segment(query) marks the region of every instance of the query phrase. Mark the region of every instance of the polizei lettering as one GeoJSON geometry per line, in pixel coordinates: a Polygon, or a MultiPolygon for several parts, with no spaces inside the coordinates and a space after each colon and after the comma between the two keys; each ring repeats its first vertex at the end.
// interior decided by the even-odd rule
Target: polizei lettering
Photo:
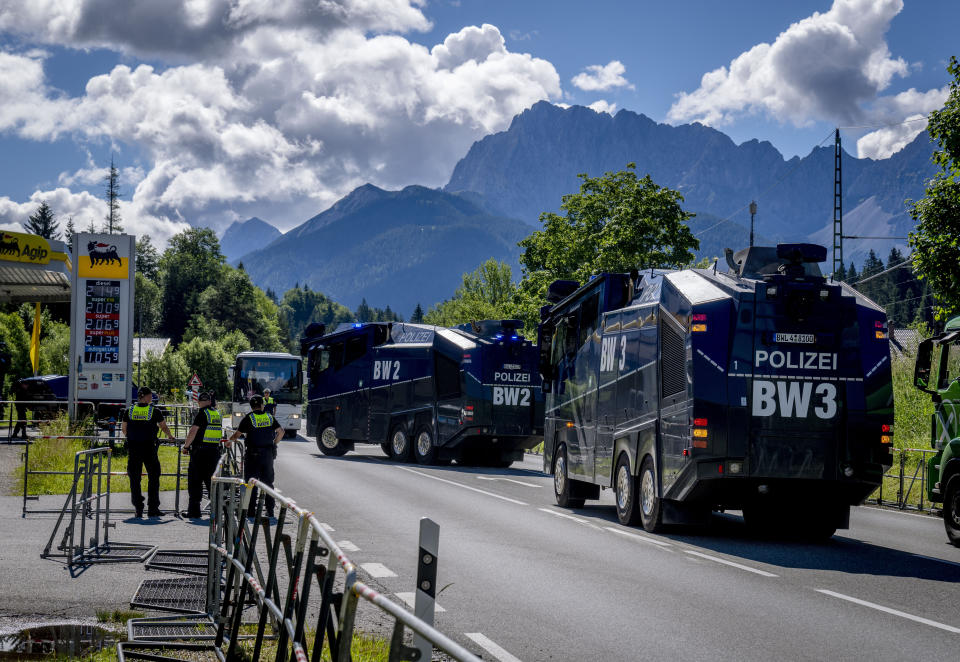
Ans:
{"type": "Polygon", "coordinates": [[[400,361],[392,360],[375,360],[373,363],[373,380],[380,380],[395,381],[399,379],[400,361]]]}
{"type": "Polygon", "coordinates": [[[513,383],[531,383],[531,373],[515,372],[494,372],[494,381],[498,382],[513,383]]]}
{"type": "Polygon", "coordinates": [[[815,383],[807,381],[772,381],[755,379],[753,383],[752,400],[752,415],[760,417],[768,417],[776,415],[786,418],[808,418],[812,406],[814,415],[821,419],[830,419],[836,416],[838,409],[836,400],[837,390],[833,383],[815,383]]]}
{"type": "Polygon", "coordinates": [[[802,370],[837,371],[837,354],[828,352],[786,351],[776,351],[756,350],[754,367],[768,367],[776,369],[784,368],[802,370]]]}
{"type": "Polygon", "coordinates": [[[515,406],[530,407],[531,388],[504,386],[493,386],[493,406],[515,406]]]}

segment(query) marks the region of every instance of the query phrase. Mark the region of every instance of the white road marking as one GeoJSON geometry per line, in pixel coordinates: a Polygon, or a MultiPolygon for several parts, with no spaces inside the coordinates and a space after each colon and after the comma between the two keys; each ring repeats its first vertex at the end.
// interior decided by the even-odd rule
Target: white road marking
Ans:
{"type": "Polygon", "coordinates": [[[364,563],[360,564],[360,567],[373,577],[376,578],[380,578],[397,577],[398,575],[381,563],[372,562],[368,563],[364,563]]]}
{"type": "Polygon", "coordinates": [[[510,482],[524,486],[528,487],[539,488],[543,486],[534,484],[521,481],[509,478],[501,477],[477,476],[476,477],[481,480],[492,481],[501,481],[499,480],[510,482]]]}
{"type": "MultiPolygon", "coordinates": [[[[415,592],[404,592],[402,593],[395,593],[394,595],[399,598],[413,610],[415,607],[415,592]]],[[[436,603],[434,607],[436,613],[445,612],[446,610],[436,603]]]]}
{"type": "Polygon", "coordinates": [[[406,471],[452,485],[483,494],[519,505],[527,506],[528,504],[524,502],[494,493],[483,490],[459,483],[418,471],[404,467],[397,467],[400,469],[406,471]]]}
{"type": "Polygon", "coordinates": [[[466,633],[464,634],[501,662],[521,662],[518,658],[514,656],[497,644],[481,633],[466,633]]]}
{"type": "Polygon", "coordinates": [[[664,542],[647,536],[643,536],[632,533],[630,533],[614,527],[604,527],[609,531],[616,533],[625,537],[630,538],[635,540],[652,544],[662,547],[672,547],[671,543],[664,542]]]}
{"type": "Polygon", "coordinates": [[[948,625],[913,615],[887,607],[824,589],[815,589],[820,593],[894,615],[923,624],[938,628],[956,634],[960,634],[960,628],[948,625]]]}
{"type": "Polygon", "coordinates": [[[778,575],[741,564],[717,557],[690,550],[683,550],[688,554],[733,567],[767,577],[778,577],[778,575]]]}
{"type": "Polygon", "coordinates": [[[601,530],[601,527],[597,526],[585,519],[580,518],[548,508],[539,508],[540,511],[559,517],[572,520],[583,525],[597,530],[601,530]]]}
{"type": "Polygon", "coordinates": [[[358,547],[350,541],[346,540],[338,541],[337,544],[342,551],[349,552],[353,552],[360,551],[360,548],[358,547]]]}
{"type": "Polygon", "coordinates": [[[320,525],[325,531],[330,532],[334,532],[335,530],[332,526],[326,523],[321,522],[320,525]]]}

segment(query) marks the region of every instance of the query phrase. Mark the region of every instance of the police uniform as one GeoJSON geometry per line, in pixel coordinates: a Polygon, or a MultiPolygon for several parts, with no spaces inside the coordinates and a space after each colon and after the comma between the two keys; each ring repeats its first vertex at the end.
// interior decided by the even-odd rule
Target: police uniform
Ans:
{"type": "Polygon", "coordinates": [[[199,410],[191,424],[199,429],[191,444],[190,453],[190,462],[188,470],[188,502],[187,517],[198,518],[202,516],[200,507],[204,485],[211,494],[211,478],[221,455],[222,423],[222,415],[212,404],[199,410]]]}
{"type": "Polygon", "coordinates": [[[264,396],[264,410],[265,412],[275,416],[276,405],[276,401],[272,396],[264,396]]]}
{"type": "Polygon", "coordinates": [[[128,451],[127,472],[130,480],[131,500],[138,517],[142,516],[144,504],[141,487],[142,468],[146,469],[148,480],[148,495],[146,503],[149,515],[161,515],[159,508],[159,487],[161,468],[158,456],[158,436],[159,424],[165,420],[160,410],[152,404],[143,405],[138,403],[126,409],[123,415],[123,421],[127,423],[126,446],[128,451]]]}
{"type": "MultiPolygon", "coordinates": [[[[273,488],[274,478],[274,468],[273,464],[276,453],[276,446],[274,442],[276,431],[281,427],[271,413],[251,411],[242,419],[237,428],[237,432],[245,435],[244,468],[244,480],[255,478],[273,488]]],[[[265,499],[265,503],[267,514],[272,517],[274,510],[274,498],[268,494],[265,499]]],[[[255,509],[257,496],[255,490],[251,495],[251,511],[255,509]]]]}

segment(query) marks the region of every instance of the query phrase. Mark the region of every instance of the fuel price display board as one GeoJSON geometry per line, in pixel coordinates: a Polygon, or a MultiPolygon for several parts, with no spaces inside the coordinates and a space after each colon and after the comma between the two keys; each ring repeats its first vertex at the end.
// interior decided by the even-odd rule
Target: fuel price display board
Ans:
{"type": "Polygon", "coordinates": [[[132,353],[135,250],[135,238],[131,235],[79,233],[74,236],[74,273],[72,299],[70,401],[130,402],[132,389],[132,353]]]}

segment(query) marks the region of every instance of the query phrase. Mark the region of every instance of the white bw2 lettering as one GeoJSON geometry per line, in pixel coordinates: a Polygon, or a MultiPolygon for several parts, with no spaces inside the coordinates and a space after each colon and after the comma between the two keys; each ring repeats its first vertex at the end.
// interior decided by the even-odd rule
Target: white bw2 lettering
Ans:
{"type": "Polygon", "coordinates": [[[493,405],[496,406],[500,405],[529,407],[530,403],[531,389],[527,388],[503,386],[493,386],[493,405]]]}
{"type": "Polygon", "coordinates": [[[374,369],[373,380],[398,380],[399,376],[400,362],[389,360],[376,360],[373,365],[374,369]]]}
{"type": "Polygon", "coordinates": [[[753,416],[768,417],[777,414],[786,418],[807,418],[812,401],[814,415],[821,419],[832,419],[836,414],[838,409],[836,399],[836,386],[832,383],[820,383],[815,385],[811,382],[754,380],[753,385],[752,412],[753,416]]]}

